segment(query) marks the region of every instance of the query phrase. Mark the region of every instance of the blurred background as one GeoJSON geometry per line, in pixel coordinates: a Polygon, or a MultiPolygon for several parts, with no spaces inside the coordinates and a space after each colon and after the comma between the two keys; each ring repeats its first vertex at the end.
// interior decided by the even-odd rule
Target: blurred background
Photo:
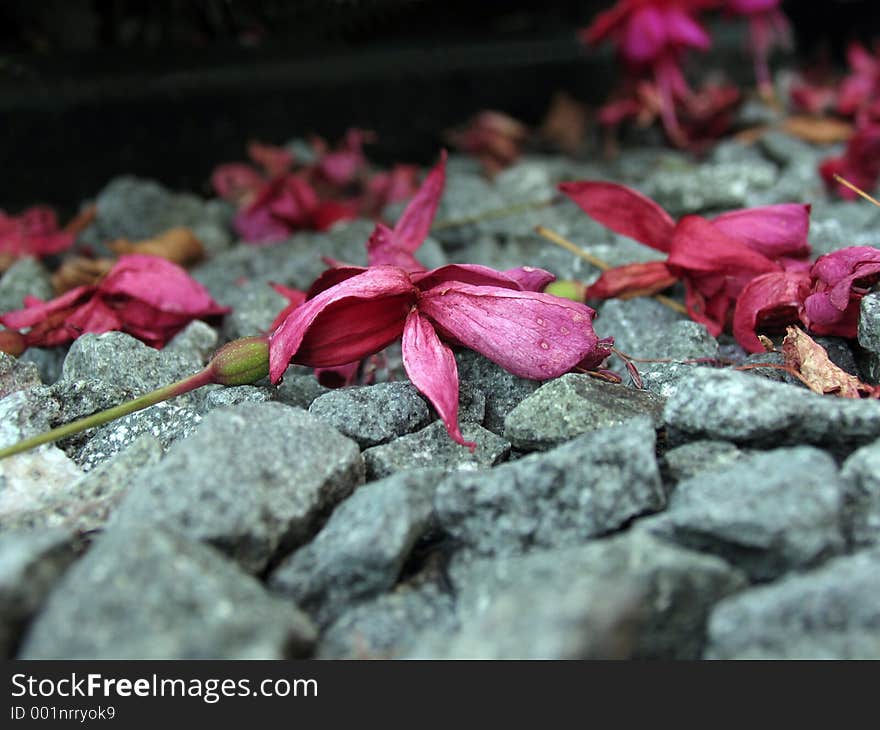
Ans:
{"type": "MultiPolygon", "coordinates": [[[[533,125],[543,116],[555,91],[564,90],[584,103],[601,103],[618,77],[609,49],[586,53],[574,34],[611,0],[480,0],[68,0],[3,0],[0,4],[0,113],[4,130],[0,148],[0,208],[13,211],[35,202],[46,202],[69,214],[114,176],[126,173],[155,178],[171,188],[206,193],[211,170],[218,162],[243,159],[246,141],[253,139],[276,143],[314,132],[334,141],[351,125],[377,131],[379,139],[368,151],[376,162],[430,162],[442,143],[442,131],[481,109],[495,108],[533,125]]],[[[849,39],[870,40],[880,29],[878,0],[791,0],[783,5],[795,29],[796,47],[785,63],[839,62],[849,39]]],[[[744,29],[727,23],[714,37],[713,60],[731,77],[748,85],[752,72],[743,55],[744,29]]]]}

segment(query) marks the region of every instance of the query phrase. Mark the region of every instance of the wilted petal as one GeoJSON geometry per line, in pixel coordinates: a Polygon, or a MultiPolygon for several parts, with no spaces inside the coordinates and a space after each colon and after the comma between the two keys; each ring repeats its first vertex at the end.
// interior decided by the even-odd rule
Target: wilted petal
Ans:
{"type": "Polygon", "coordinates": [[[777,270],[780,266],[742,242],[725,234],[712,222],[699,216],[689,215],[681,219],[676,227],[667,263],[673,272],[679,271],[683,273],[719,273],[733,275],[746,272],[756,274],[777,270]]]}
{"type": "Polygon", "coordinates": [[[763,352],[764,348],[756,335],[758,328],[777,329],[796,321],[805,299],[809,292],[809,276],[803,273],[783,272],[771,272],[757,277],[745,286],[736,302],[733,320],[733,333],[738,343],[746,350],[753,353],[763,352]]]}
{"type": "Polygon", "coordinates": [[[418,191],[410,201],[394,227],[394,246],[399,249],[414,253],[427,237],[430,231],[445,186],[447,152],[442,149],[439,163],[434,167],[425,179],[418,191]]]}
{"type": "Polygon", "coordinates": [[[193,318],[200,318],[223,315],[230,310],[217,304],[203,285],[194,279],[181,267],[161,257],[133,254],[121,256],[109,273],[99,284],[98,288],[102,295],[124,296],[141,301],[158,311],[193,318]]]}
{"type": "Polygon", "coordinates": [[[368,262],[370,266],[386,265],[399,267],[410,273],[421,272],[426,269],[413,255],[410,251],[397,246],[394,231],[380,221],[376,226],[367,243],[368,262]]]}
{"type": "Polygon", "coordinates": [[[263,177],[249,165],[242,163],[226,163],[216,167],[211,176],[211,184],[216,194],[225,200],[235,203],[239,203],[258,190],[265,182],[263,177]]]}
{"type": "Polygon", "coordinates": [[[394,267],[374,267],[323,291],[293,311],[269,338],[270,358],[270,378],[277,383],[291,360],[314,367],[331,367],[353,362],[382,349],[400,336],[407,312],[416,298],[417,291],[404,271],[394,267]]]}
{"type": "Polygon", "coordinates": [[[265,207],[247,207],[238,212],[233,221],[233,226],[236,232],[245,240],[250,243],[269,243],[287,238],[291,232],[290,226],[284,222],[274,217],[269,209],[265,207]]]}
{"type": "Polygon", "coordinates": [[[679,278],[670,272],[664,261],[655,262],[637,263],[612,268],[603,272],[597,281],[588,288],[585,295],[587,299],[597,299],[618,298],[625,299],[640,296],[649,296],[672,286],[679,278]]]}
{"type": "Polygon", "coordinates": [[[248,145],[248,155],[252,161],[264,169],[267,175],[272,178],[280,176],[288,172],[293,165],[294,158],[291,152],[283,147],[265,144],[257,141],[251,141],[248,145]]]}
{"type": "Polygon", "coordinates": [[[96,286],[79,286],[66,292],[58,297],[45,302],[33,297],[26,297],[24,301],[25,308],[0,315],[0,323],[12,329],[20,329],[35,326],[61,312],[67,312],[87,301],[96,291],[96,286]]]}
{"type": "Polygon", "coordinates": [[[368,270],[367,267],[352,266],[343,264],[329,268],[320,274],[310,287],[305,296],[306,300],[312,299],[322,292],[346,280],[363,273],[368,270]]]}
{"type": "Polygon", "coordinates": [[[539,269],[534,269],[531,274],[502,272],[485,266],[473,264],[449,264],[421,274],[416,274],[411,277],[414,284],[424,291],[445,283],[451,282],[469,284],[476,286],[493,286],[519,290],[523,289],[521,282],[526,276],[531,277],[533,282],[553,275],[539,269]]]}
{"type": "Polygon", "coordinates": [[[626,26],[621,43],[621,51],[628,60],[639,63],[652,61],[662,53],[669,40],[663,15],[658,9],[649,5],[634,12],[626,26]]]}
{"type": "Polygon", "coordinates": [[[770,258],[807,256],[811,251],[808,241],[810,205],[792,203],[766,206],[732,211],[713,218],[711,222],[719,230],[726,235],[744,243],[754,250],[770,258]]]}
{"type": "Polygon", "coordinates": [[[559,190],[565,194],[593,219],[612,230],[655,249],[665,252],[670,250],[675,223],[671,216],[656,203],[638,191],[619,184],[597,181],[579,181],[559,184],[559,190]]]}
{"type": "Polygon", "coordinates": [[[827,285],[830,289],[828,295],[833,306],[842,311],[848,305],[853,286],[862,280],[863,287],[869,286],[880,274],[880,249],[864,246],[845,248],[820,257],[815,263],[811,271],[813,278],[827,285]]]}
{"type": "Polygon", "coordinates": [[[402,351],[404,367],[413,385],[429,399],[446,427],[451,438],[458,443],[468,447],[473,451],[476,444],[464,441],[458,425],[459,383],[456,361],[451,350],[439,338],[430,322],[420,315],[417,308],[413,307],[407,316],[402,337],[402,351]]]}
{"type": "Polygon", "coordinates": [[[439,285],[421,294],[418,309],[436,324],[441,334],[477,351],[514,374],[531,379],[550,379],[568,371],[595,350],[598,340],[591,323],[594,311],[585,305],[543,293],[513,290],[490,286],[476,286],[453,283],[439,285]]]}
{"type": "Polygon", "coordinates": [[[711,45],[711,39],[704,29],[689,15],[679,7],[672,6],[665,9],[663,16],[663,22],[667,36],[670,42],[680,46],[696,48],[700,50],[708,50],[711,45]]]}
{"type": "Polygon", "coordinates": [[[517,282],[522,290],[539,292],[544,290],[545,287],[556,280],[556,276],[548,271],[539,268],[527,266],[523,266],[512,269],[505,270],[503,273],[517,282]]]}

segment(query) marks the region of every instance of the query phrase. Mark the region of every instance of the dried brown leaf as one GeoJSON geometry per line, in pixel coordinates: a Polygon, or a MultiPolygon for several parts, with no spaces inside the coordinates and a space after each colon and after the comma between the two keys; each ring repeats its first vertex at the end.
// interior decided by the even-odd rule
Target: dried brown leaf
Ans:
{"type": "Polygon", "coordinates": [[[877,389],[862,382],[857,378],[841,369],[830,360],[825,349],[797,327],[788,326],[782,347],[785,363],[800,373],[806,385],[813,391],[819,394],[833,394],[840,397],[857,399],[865,395],[876,395],[877,389]]]}

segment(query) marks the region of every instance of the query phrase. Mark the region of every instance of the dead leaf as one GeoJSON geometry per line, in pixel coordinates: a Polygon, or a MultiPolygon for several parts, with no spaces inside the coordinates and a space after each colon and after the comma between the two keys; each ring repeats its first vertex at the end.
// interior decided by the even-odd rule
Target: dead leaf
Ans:
{"type": "Polygon", "coordinates": [[[51,278],[54,291],[57,296],[79,286],[89,286],[96,285],[110,270],[115,262],[108,258],[93,259],[80,256],[75,256],[65,260],[57,270],[53,273],[51,278]]]}
{"type": "Polygon", "coordinates": [[[804,141],[815,144],[830,144],[844,142],[852,137],[854,130],[853,125],[845,121],[831,117],[801,115],[788,117],[781,125],[782,130],[791,135],[804,141]]]}
{"type": "Polygon", "coordinates": [[[586,106],[575,100],[563,90],[555,93],[539,130],[539,136],[551,142],[565,152],[574,153],[580,149],[586,136],[588,112],[586,106]]]}
{"type": "Polygon", "coordinates": [[[819,394],[833,394],[840,397],[857,399],[865,395],[869,397],[880,397],[880,387],[867,385],[854,376],[841,369],[830,360],[825,349],[797,327],[788,326],[782,348],[785,364],[800,373],[803,381],[811,390],[819,394]]]}
{"type": "Polygon", "coordinates": [[[203,245],[190,229],[183,227],[176,227],[167,230],[153,238],[135,242],[124,239],[119,239],[108,244],[109,248],[119,255],[126,254],[142,254],[158,256],[184,267],[190,266],[201,260],[205,253],[203,245]]]}

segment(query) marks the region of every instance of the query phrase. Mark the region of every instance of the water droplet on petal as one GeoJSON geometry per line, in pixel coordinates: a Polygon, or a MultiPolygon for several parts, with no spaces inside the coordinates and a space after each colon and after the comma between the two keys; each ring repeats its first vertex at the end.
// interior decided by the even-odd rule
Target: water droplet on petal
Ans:
{"type": "Polygon", "coordinates": [[[548,350],[550,346],[549,345],[546,341],[542,341],[539,343],[542,350],[548,350]]]}
{"type": "Polygon", "coordinates": [[[563,335],[567,335],[571,332],[570,331],[567,327],[563,326],[560,329],[560,333],[563,335]]]}
{"type": "Polygon", "coordinates": [[[539,318],[536,319],[536,323],[540,326],[544,326],[545,322],[544,319],[539,317],[539,318]]]}

